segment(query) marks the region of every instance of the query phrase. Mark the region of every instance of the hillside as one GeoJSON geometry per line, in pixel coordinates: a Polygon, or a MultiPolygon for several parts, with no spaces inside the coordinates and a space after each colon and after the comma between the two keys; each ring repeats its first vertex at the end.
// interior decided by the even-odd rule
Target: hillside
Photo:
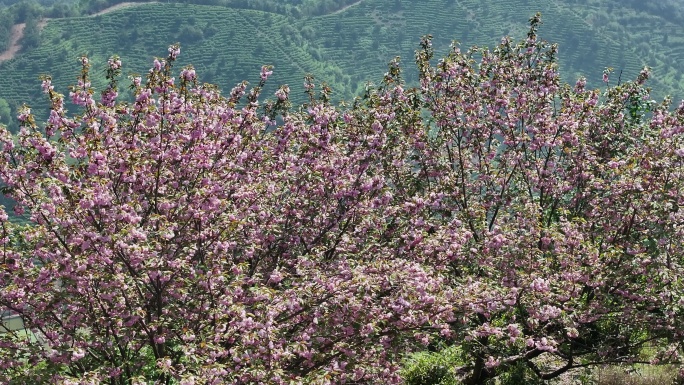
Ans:
{"type": "Polygon", "coordinates": [[[359,0],[318,16],[220,6],[164,3],[141,4],[100,15],[64,18],[48,20],[41,32],[37,46],[20,53],[13,59],[0,63],[0,99],[6,99],[13,109],[25,101],[44,113],[38,78],[43,72],[52,75],[59,90],[66,94],[78,71],[77,57],[88,53],[95,68],[102,68],[110,54],[120,54],[124,63],[124,73],[146,73],[154,56],[165,56],[167,45],[179,41],[182,46],[181,64],[192,63],[197,69],[202,81],[214,83],[227,90],[241,80],[257,81],[261,64],[274,64],[275,71],[269,92],[278,84],[290,84],[296,97],[303,101],[302,78],[308,72],[331,84],[338,97],[348,99],[361,92],[366,81],[379,79],[385,70],[386,63],[395,56],[402,56],[408,79],[414,78],[413,55],[421,35],[432,34],[438,52],[445,52],[453,39],[459,40],[464,48],[474,44],[490,45],[504,35],[520,37],[525,33],[528,17],[541,10],[544,20],[541,36],[559,44],[561,72],[566,81],[572,82],[582,74],[588,78],[591,86],[598,87],[604,67],[615,67],[615,80],[622,71],[622,79],[633,79],[644,64],[654,67],[654,79],[651,83],[657,95],[674,94],[676,100],[683,96],[684,85],[676,63],[684,58],[684,31],[675,27],[681,18],[676,3],[667,3],[664,9],[640,9],[638,3],[613,0],[513,0],[505,2],[470,0],[359,0]]]}

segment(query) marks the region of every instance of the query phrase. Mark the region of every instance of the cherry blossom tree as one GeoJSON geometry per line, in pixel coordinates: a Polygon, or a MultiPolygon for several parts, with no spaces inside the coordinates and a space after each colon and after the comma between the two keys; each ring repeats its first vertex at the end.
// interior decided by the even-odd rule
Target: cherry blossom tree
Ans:
{"type": "Polygon", "coordinates": [[[3,382],[239,384],[356,383],[401,383],[401,360],[412,352],[448,345],[456,349],[463,360],[451,370],[467,384],[480,384],[522,366],[533,377],[547,380],[571,369],[609,362],[635,362],[646,343],[663,350],[654,360],[677,362],[681,339],[681,209],[684,106],[670,111],[669,100],[657,105],[649,100],[645,69],[635,81],[591,91],[582,78],[573,86],[562,83],[558,73],[557,48],[537,38],[538,16],[533,17],[528,37],[517,44],[505,37],[496,49],[453,50],[435,65],[429,36],[424,39],[416,56],[421,83],[414,89],[403,83],[398,61],[392,61],[380,87],[372,87],[352,105],[332,105],[330,90],[305,80],[309,103],[293,109],[288,86],[282,86],[271,100],[260,101],[260,92],[273,69],[263,67],[260,84],[250,89],[242,82],[225,96],[214,86],[200,83],[192,66],[174,75],[173,65],[181,49],[172,45],[166,58],[156,60],[146,79],[132,78],[133,101],[117,100],[122,62],[115,56],[108,63],[109,86],[97,95],[90,85],[88,58],[81,58],[82,74],[68,96],[81,111],[69,115],[63,98],[45,77],[42,88],[53,106],[46,122],[38,123],[27,107],[20,113],[21,131],[16,135],[1,131],[0,178],[16,204],[14,214],[29,218],[31,226],[16,226],[2,213],[0,305],[22,317],[26,330],[0,333],[0,378],[3,382]]]}
{"type": "Polygon", "coordinates": [[[287,114],[288,88],[282,87],[262,115],[258,92],[272,71],[265,66],[260,84],[249,92],[243,82],[224,97],[214,86],[197,83],[195,69],[185,67],[175,79],[171,67],[181,49],[173,45],[166,60],[156,60],[146,79],[133,78],[134,102],[117,102],[117,74],[122,70],[119,58],[109,60],[109,85],[97,99],[89,81],[89,60],[82,57],[82,74],[69,96],[83,112],[70,118],[64,108],[64,97],[56,92],[47,77],[42,87],[53,104],[48,122],[38,125],[27,107],[19,117],[23,127],[16,137],[3,131],[1,173],[9,195],[17,201],[15,213],[28,216],[33,224],[17,230],[5,219],[1,305],[21,315],[32,335],[28,344],[23,332],[3,334],[0,364],[6,379],[24,375],[25,381],[140,383],[290,383],[397,381],[398,355],[413,350],[435,330],[448,329],[451,300],[443,295],[443,278],[402,251],[408,247],[395,229],[407,219],[407,193],[394,190],[394,177],[411,172],[400,124],[389,131],[370,119],[314,100],[307,110],[287,114]],[[276,127],[276,113],[283,123],[276,127]]]}
{"type": "MultiPolygon", "coordinates": [[[[662,349],[651,361],[678,361],[681,339],[681,260],[682,134],[684,103],[671,112],[669,99],[656,105],[644,84],[650,74],[646,67],[634,81],[600,91],[587,89],[583,78],[573,86],[561,83],[556,63],[557,47],[537,39],[538,15],[533,18],[527,39],[515,45],[506,37],[495,50],[473,49],[462,54],[457,46],[435,66],[430,65],[433,54],[429,39],[425,39],[417,58],[421,76],[421,98],[432,122],[414,153],[427,192],[438,198],[427,201],[417,220],[423,225],[407,229],[407,236],[419,240],[417,255],[431,256],[424,260],[446,275],[452,288],[461,294],[453,304],[456,321],[450,324],[465,362],[455,370],[465,384],[480,384],[507,371],[523,369],[539,379],[551,379],[571,369],[603,363],[632,363],[638,361],[645,346],[662,349]]],[[[604,74],[604,82],[609,82],[609,71],[604,74]]]]}

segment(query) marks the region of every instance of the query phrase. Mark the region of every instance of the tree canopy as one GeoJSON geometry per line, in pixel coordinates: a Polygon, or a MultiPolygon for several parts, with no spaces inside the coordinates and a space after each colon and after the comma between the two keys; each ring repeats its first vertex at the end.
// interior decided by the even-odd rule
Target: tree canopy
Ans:
{"type": "Polygon", "coordinates": [[[6,130],[0,131],[0,179],[15,202],[14,213],[32,222],[20,227],[1,214],[0,305],[23,318],[25,330],[0,333],[0,380],[4,382],[237,384],[358,383],[401,383],[401,360],[410,353],[448,345],[463,363],[448,369],[466,384],[480,384],[520,367],[531,377],[550,379],[572,369],[601,363],[636,362],[647,343],[657,351],[652,362],[678,362],[682,333],[682,175],[684,104],[671,111],[667,100],[658,104],[649,99],[646,68],[635,81],[617,84],[607,70],[605,91],[586,89],[584,79],[565,85],[558,74],[555,46],[537,38],[538,14],[520,43],[505,37],[495,49],[452,50],[435,64],[429,36],[415,55],[421,84],[414,89],[403,83],[398,59],[391,63],[379,87],[369,86],[364,96],[350,104],[332,105],[328,88],[305,80],[309,102],[297,108],[289,103],[290,88],[284,85],[266,101],[259,93],[274,69],[264,66],[258,86],[241,83],[224,96],[215,86],[198,83],[195,68],[173,69],[181,48],[172,45],[166,58],[155,60],[146,78],[131,78],[134,101],[117,100],[122,62],[114,56],[108,62],[109,86],[98,94],[89,83],[90,60],[81,57],[82,71],[68,98],[82,110],[70,114],[47,76],[42,87],[52,106],[48,119],[40,123],[27,106],[20,112],[21,131],[15,136],[6,130]]]}

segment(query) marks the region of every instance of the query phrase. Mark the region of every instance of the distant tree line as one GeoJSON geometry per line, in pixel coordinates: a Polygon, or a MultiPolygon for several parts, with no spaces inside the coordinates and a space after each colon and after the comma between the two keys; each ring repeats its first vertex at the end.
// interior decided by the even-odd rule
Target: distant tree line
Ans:
{"type": "Polygon", "coordinates": [[[12,0],[7,0],[0,3],[0,51],[6,50],[9,46],[12,26],[17,24],[26,23],[24,31],[24,35],[21,43],[24,49],[35,47],[38,43],[39,33],[38,22],[44,18],[60,18],[84,15],[80,4],[63,2],[23,0],[18,1],[12,0]]]}
{"type": "Polygon", "coordinates": [[[655,15],[673,23],[680,24],[684,19],[684,11],[682,8],[682,2],[679,0],[664,0],[649,2],[651,1],[633,0],[624,0],[624,6],[629,6],[639,12],[643,12],[655,15]]]}

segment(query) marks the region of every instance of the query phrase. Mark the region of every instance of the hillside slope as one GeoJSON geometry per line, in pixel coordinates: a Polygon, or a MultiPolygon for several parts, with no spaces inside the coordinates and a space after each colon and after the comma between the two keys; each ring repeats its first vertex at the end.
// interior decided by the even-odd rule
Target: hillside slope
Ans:
{"type": "Polygon", "coordinates": [[[591,86],[598,87],[604,67],[612,67],[626,79],[633,79],[644,64],[654,67],[655,76],[651,84],[659,96],[669,93],[681,99],[684,88],[677,63],[684,58],[684,30],[676,28],[679,15],[670,11],[657,14],[617,0],[511,0],[506,2],[471,0],[361,0],[327,15],[312,17],[296,17],[274,13],[217,6],[164,3],[144,4],[93,17],[82,17],[50,20],[42,31],[39,46],[0,64],[0,98],[7,99],[13,108],[27,101],[44,114],[38,76],[43,73],[51,73],[59,90],[65,93],[78,72],[77,57],[88,53],[95,68],[102,68],[110,54],[119,54],[124,62],[124,73],[146,73],[154,56],[164,56],[168,45],[175,42],[182,43],[181,64],[193,63],[204,82],[216,83],[226,91],[241,80],[257,81],[261,64],[271,64],[276,67],[268,93],[278,84],[290,84],[296,97],[303,101],[302,78],[308,72],[332,85],[337,97],[346,98],[359,94],[367,80],[378,80],[385,70],[387,62],[396,56],[402,56],[409,80],[413,78],[413,55],[421,35],[432,34],[438,52],[444,53],[453,39],[459,40],[464,48],[474,44],[494,46],[504,34],[519,38],[524,36],[528,18],[536,12],[542,12],[544,21],[540,36],[559,44],[561,72],[567,82],[573,82],[580,75],[586,76],[591,86]]]}

